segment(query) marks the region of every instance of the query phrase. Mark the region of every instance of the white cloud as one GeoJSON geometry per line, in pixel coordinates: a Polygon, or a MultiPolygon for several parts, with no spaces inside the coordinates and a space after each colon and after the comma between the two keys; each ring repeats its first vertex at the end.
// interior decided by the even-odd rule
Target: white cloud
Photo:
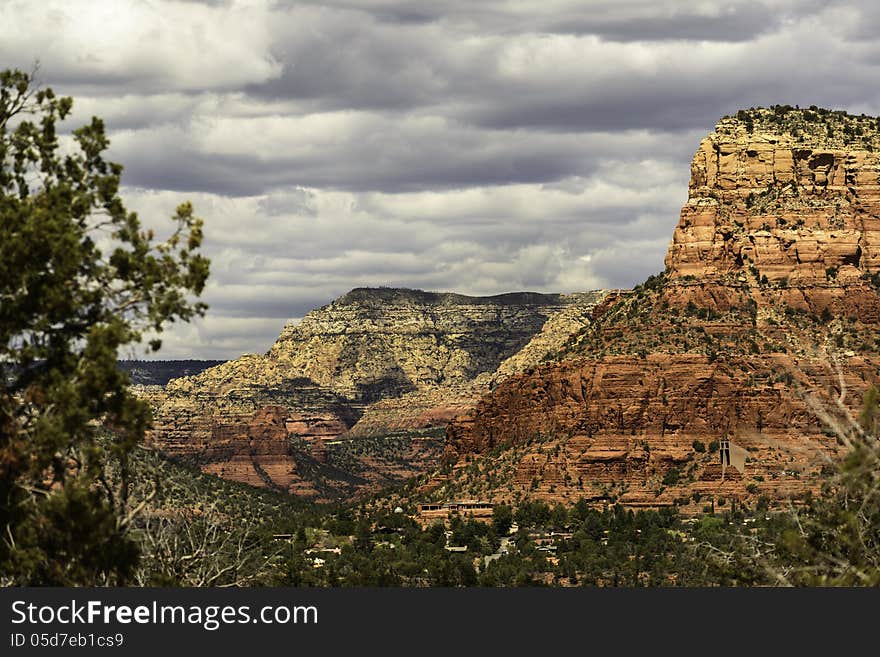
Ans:
{"type": "Polygon", "coordinates": [[[636,284],[659,269],[687,190],[688,162],[700,139],[722,115],[759,103],[813,104],[880,114],[880,49],[875,38],[880,12],[869,2],[801,0],[686,1],[657,3],[650,0],[516,0],[405,2],[400,0],[220,1],[0,0],[0,60],[26,69],[39,58],[44,81],[76,100],[73,126],[93,115],[104,117],[112,138],[111,156],[125,165],[125,198],[161,236],[176,205],[189,198],[206,221],[205,248],[214,265],[205,297],[212,307],[204,321],[170,328],[161,357],[233,357],[244,351],[264,352],[284,323],[358,285],[391,285],[486,295],[523,289],[555,293],[636,284]]]}
{"type": "Polygon", "coordinates": [[[234,3],[218,7],[158,0],[122,3],[115,0],[8,0],[0,4],[0,56],[6,62],[28,67],[37,59],[41,61],[49,79],[70,79],[81,84],[120,88],[120,83],[159,92],[175,89],[232,89],[244,85],[264,82],[280,74],[281,64],[270,55],[270,11],[265,3],[234,3]]]}

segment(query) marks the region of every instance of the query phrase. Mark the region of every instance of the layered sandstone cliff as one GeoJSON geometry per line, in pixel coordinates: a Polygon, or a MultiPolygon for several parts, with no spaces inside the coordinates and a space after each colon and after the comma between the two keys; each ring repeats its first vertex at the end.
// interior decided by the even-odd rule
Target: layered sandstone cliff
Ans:
{"type": "Polygon", "coordinates": [[[880,305],[868,277],[880,269],[880,139],[875,118],[811,110],[756,110],[722,120],[711,135],[702,141],[692,161],[689,194],[665,262],[670,281],[692,278],[703,284],[712,283],[718,296],[747,283],[756,302],[780,302],[819,314],[827,308],[838,314],[857,314],[872,322],[880,321],[880,305]],[[761,283],[778,289],[769,296],[761,290],[761,283]]]}
{"type": "Polygon", "coordinates": [[[474,404],[496,379],[532,366],[587,323],[595,303],[605,296],[601,292],[571,295],[519,293],[482,297],[383,288],[354,290],[286,327],[266,355],[247,355],[192,376],[171,380],[165,388],[148,391],[154,408],[155,428],[149,439],[168,454],[198,463],[205,471],[256,485],[263,485],[322,499],[334,499],[416,474],[436,465],[443,445],[435,430],[474,404]],[[525,347],[525,354],[510,362],[525,347]]]}
{"type": "Polygon", "coordinates": [[[826,285],[828,268],[836,269],[841,283],[858,279],[862,272],[880,267],[880,219],[875,212],[880,201],[880,145],[875,118],[817,114],[809,110],[779,113],[766,110],[753,112],[751,122],[726,117],[700,145],[692,161],[689,193],[665,263],[672,277],[691,275],[714,282],[753,268],[773,282],[785,279],[792,285],[826,285]]]}
{"type": "Polygon", "coordinates": [[[568,500],[584,497],[639,506],[686,504],[699,510],[706,497],[747,499],[796,497],[819,487],[823,454],[834,455],[840,446],[805,400],[811,394],[831,405],[844,382],[847,403],[856,408],[866,387],[880,379],[877,329],[880,322],[880,143],[876,119],[815,110],[752,110],[723,119],[697,150],[692,163],[688,197],[666,259],[666,271],[613,304],[597,308],[597,320],[562,347],[560,362],[509,379],[448,428],[447,460],[457,464],[454,477],[434,484],[439,498],[464,493],[511,501],[523,496],[568,500]],[[722,483],[716,444],[726,437],[750,452],[744,476],[730,470],[722,483]]]}

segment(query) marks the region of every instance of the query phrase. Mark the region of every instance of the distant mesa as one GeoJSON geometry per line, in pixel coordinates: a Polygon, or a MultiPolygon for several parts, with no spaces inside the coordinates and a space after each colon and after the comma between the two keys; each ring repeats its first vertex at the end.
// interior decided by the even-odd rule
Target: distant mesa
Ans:
{"type": "Polygon", "coordinates": [[[196,463],[205,471],[239,481],[323,500],[341,499],[402,480],[439,464],[446,423],[466,410],[506,376],[534,366],[561,346],[569,336],[590,322],[593,308],[606,297],[604,291],[569,295],[524,292],[482,297],[395,288],[358,288],[286,327],[265,355],[249,355],[209,368],[199,374],[171,380],[163,391],[144,391],[154,405],[155,427],[149,440],[166,453],[196,463]]]}
{"type": "Polygon", "coordinates": [[[122,360],[118,362],[119,368],[128,373],[133,384],[140,386],[165,386],[171,379],[188,376],[195,376],[206,369],[222,364],[224,360],[122,360]]]}

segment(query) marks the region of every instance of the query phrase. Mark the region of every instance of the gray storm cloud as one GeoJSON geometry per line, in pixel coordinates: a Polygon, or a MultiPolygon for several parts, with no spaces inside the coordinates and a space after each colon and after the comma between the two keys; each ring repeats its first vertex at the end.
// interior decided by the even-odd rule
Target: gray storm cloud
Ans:
{"type": "Polygon", "coordinates": [[[722,116],[743,107],[778,103],[815,104],[877,115],[880,12],[872,2],[771,0],[658,2],[651,0],[461,0],[217,1],[0,0],[0,61],[29,70],[38,59],[42,81],[77,100],[71,128],[98,114],[110,129],[112,156],[125,165],[126,200],[145,222],[161,231],[177,203],[190,198],[206,221],[206,249],[214,265],[206,297],[212,308],[205,320],[167,332],[162,357],[222,358],[266,350],[284,323],[358,285],[395,285],[484,295],[515,290],[566,292],[609,286],[631,286],[659,270],[686,191],[689,160],[700,138],[722,116]]]}

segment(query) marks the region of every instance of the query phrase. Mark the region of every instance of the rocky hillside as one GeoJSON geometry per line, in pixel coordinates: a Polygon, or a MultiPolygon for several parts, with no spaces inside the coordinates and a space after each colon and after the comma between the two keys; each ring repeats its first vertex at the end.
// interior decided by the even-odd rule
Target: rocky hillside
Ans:
{"type": "Polygon", "coordinates": [[[606,296],[601,292],[571,295],[519,293],[485,297],[384,288],[355,290],[287,326],[265,355],[250,355],[218,365],[194,376],[171,380],[163,390],[145,390],[154,405],[155,428],[150,441],[166,453],[198,464],[203,470],[236,480],[322,499],[335,499],[420,473],[437,464],[442,448],[442,429],[451,418],[472,407],[496,380],[535,365],[589,322],[593,307],[606,296]]]}
{"type": "Polygon", "coordinates": [[[880,380],[880,193],[880,140],[877,119],[821,110],[779,107],[745,111],[723,119],[698,148],[692,162],[689,194],[666,259],[666,271],[596,312],[597,320],[570,339],[559,352],[558,362],[507,379],[471,411],[449,425],[446,457],[458,467],[426,488],[438,499],[462,495],[512,501],[526,496],[570,501],[582,497],[636,506],[684,505],[699,510],[707,499],[797,498],[818,487],[826,457],[840,448],[817,417],[817,405],[835,410],[836,398],[855,409],[868,385],[880,380]],[[749,452],[744,474],[729,469],[722,483],[717,445],[725,437],[749,452]]]}

